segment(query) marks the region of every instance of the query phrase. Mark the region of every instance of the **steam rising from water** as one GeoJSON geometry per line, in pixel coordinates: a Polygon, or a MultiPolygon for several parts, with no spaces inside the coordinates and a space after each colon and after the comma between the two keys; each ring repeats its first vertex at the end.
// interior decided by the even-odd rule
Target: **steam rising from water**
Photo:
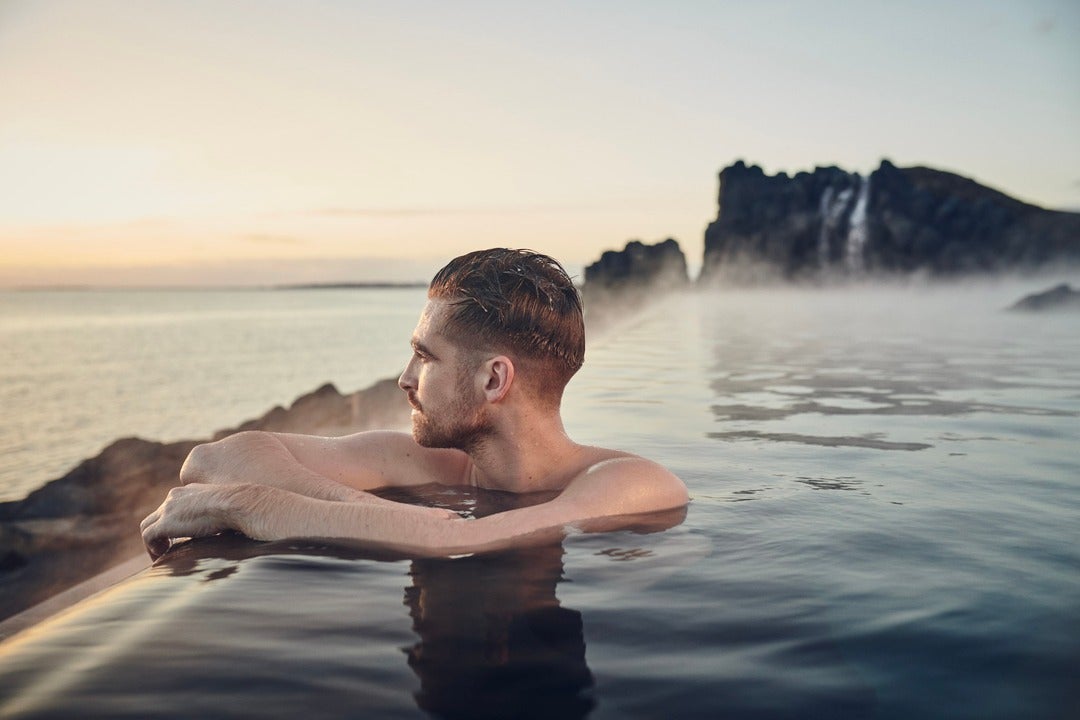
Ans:
{"type": "MultiPolygon", "coordinates": [[[[1080,382],[1080,314],[1026,315],[1004,311],[1020,297],[1066,278],[1054,277],[1001,278],[950,284],[925,283],[916,280],[851,282],[835,287],[783,286],[716,289],[672,297],[609,329],[592,349],[583,376],[610,387],[603,396],[646,410],[653,403],[682,408],[685,418],[705,404],[711,418],[697,427],[673,416],[667,422],[683,423],[688,437],[698,433],[724,445],[728,459],[746,453],[787,454],[786,448],[845,448],[890,454],[892,450],[932,458],[961,454],[957,442],[992,443],[994,453],[1017,439],[996,429],[1004,425],[1035,428],[1075,422],[1080,382]],[[700,372],[684,371],[685,385],[652,387],[648,366],[659,363],[684,367],[688,357],[700,372]],[[605,347],[617,345],[624,334],[665,339],[661,345],[646,339],[638,344],[652,354],[614,361],[605,357],[605,347]],[[615,378],[633,374],[633,381],[616,385],[615,378]],[[643,366],[634,374],[626,364],[632,362],[643,366]]],[[[828,484],[838,476],[823,466],[812,476],[828,484]]],[[[573,385],[569,394],[571,406],[588,417],[590,410],[574,398],[573,385]]],[[[806,459],[807,468],[827,461],[826,454],[806,459]]],[[[649,442],[638,433],[636,442],[649,442]]]]}

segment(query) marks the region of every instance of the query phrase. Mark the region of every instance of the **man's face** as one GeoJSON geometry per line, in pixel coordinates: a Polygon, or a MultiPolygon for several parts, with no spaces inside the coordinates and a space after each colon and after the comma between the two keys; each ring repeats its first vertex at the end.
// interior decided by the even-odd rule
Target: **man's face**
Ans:
{"type": "Polygon", "coordinates": [[[484,400],[476,381],[477,361],[450,340],[443,331],[448,308],[444,300],[430,300],[422,313],[412,338],[413,354],[399,380],[399,386],[408,394],[412,412],[413,438],[422,446],[436,448],[452,448],[468,450],[492,431],[484,400]]]}

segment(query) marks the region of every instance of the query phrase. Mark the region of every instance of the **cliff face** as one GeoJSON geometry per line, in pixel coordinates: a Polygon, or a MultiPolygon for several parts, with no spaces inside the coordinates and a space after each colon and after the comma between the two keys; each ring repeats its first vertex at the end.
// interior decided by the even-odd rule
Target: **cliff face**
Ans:
{"type": "Polygon", "coordinates": [[[585,268],[585,287],[591,290],[619,290],[631,287],[649,286],[661,289],[685,286],[688,281],[687,263],[684,255],[676,240],[670,238],[654,245],[646,245],[638,241],[630,241],[622,251],[605,251],[596,262],[585,268]]]}
{"type": "Polygon", "coordinates": [[[1050,211],[1017,200],[958,175],[923,167],[898,168],[886,160],[866,178],[835,167],[816,168],[812,173],[766,175],[761,168],[738,162],[720,172],[719,217],[706,228],[702,281],[751,279],[760,274],[783,278],[818,276],[856,276],[870,272],[900,273],[921,272],[937,275],[1033,268],[1060,260],[1080,262],[1080,213],[1050,211]]]}
{"type": "Polygon", "coordinates": [[[585,268],[585,283],[582,291],[587,323],[605,325],[610,320],[623,315],[657,294],[688,286],[689,280],[686,259],[676,240],[670,238],[654,245],[647,245],[635,240],[628,243],[622,251],[605,251],[598,260],[585,268]]]}

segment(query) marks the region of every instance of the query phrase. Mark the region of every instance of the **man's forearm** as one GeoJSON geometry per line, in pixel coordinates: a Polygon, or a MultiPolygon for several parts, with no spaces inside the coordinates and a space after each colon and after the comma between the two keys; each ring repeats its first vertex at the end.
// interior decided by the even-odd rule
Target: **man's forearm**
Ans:
{"type": "Polygon", "coordinates": [[[485,520],[466,520],[449,511],[398,503],[371,496],[361,502],[332,502],[297,496],[275,488],[252,486],[234,497],[235,523],[231,527],[253,539],[272,540],[294,537],[346,538],[359,540],[412,555],[443,556],[499,549],[523,543],[546,542],[562,537],[564,522],[557,521],[500,522],[493,516],[485,520]]]}
{"type": "Polygon", "coordinates": [[[300,495],[280,488],[254,484],[230,485],[191,484],[172,489],[160,507],[144,519],[141,525],[143,539],[151,556],[156,558],[166,551],[173,539],[203,537],[234,529],[258,541],[296,537],[329,537],[361,539],[401,549],[430,548],[433,537],[440,536],[437,528],[458,517],[451,511],[396,503],[357,490],[357,499],[347,501],[328,501],[300,495]]]}
{"type": "Polygon", "coordinates": [[[360,498],[351,501],[337,502],[293,494],[278,488],[262,486],[246,486],[231,497],[232,514],[234,529],[253,539],[272,540],[294,537],[318,537],[358,539],[401,550],[426,552],[444,543],[451,530],[445,523],[465,522],[449,511],[397,503],[358,491],[360,498]]]}
{"type": "Polygon", "coordinates": [[[341,501],[354,500],[366,494],[318,474],[300,464],[280,440],[272,434],[257,432],[244,432],[216,442],[197,446],[189,455],[180,471],[180,479],[183,484],[202,483],[219,485],[252,484],[269,486],[317,499],[341,501]]]}

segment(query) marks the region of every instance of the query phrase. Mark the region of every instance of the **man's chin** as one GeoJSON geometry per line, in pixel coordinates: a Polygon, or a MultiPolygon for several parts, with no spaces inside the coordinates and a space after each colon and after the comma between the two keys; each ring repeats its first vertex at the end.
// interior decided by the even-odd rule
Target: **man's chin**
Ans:
{"type": "Polygon", "coordinates": [[[414,410],[412,418],[412,436],[415,442],[422,447],[433,448],[445,447],[438,442],[439,438],[435,436],[431,433],[430,429],[425,426],[419,412],[414,410]]]}
{"type": "Polygon", "coordinates": [[[411,433],[413,438],[416,443],[422,446],[425,446],[425,434],[422,427],[420,425],[420,420],[417,411],[414,410],[412,416],[412,422],[411,433]]]}
{"type": "Polygon", "coordinates": [[[490,428],[479,422],[468,426],[464,425],[448,427],[438,427],[429,422],[421,411],[414,410],[412,414],[412,436],[415,442],[423,447],[434,449],[455,449],[467,452],[481,439],[490,433],[490,428]]]}

